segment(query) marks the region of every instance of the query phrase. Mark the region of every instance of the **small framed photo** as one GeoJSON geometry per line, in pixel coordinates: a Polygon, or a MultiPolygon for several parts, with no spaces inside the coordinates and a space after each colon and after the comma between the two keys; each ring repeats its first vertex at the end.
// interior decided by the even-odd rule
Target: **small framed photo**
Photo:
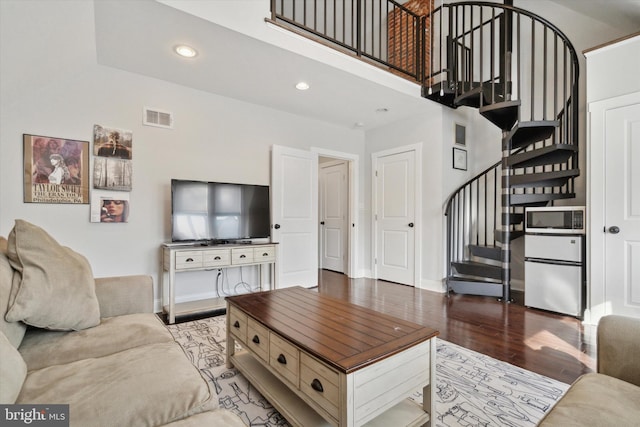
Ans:
{"type": "Polygon", "coordinates": [[[467,151],[461,148],[453,147],[453,168],[455,169],[467,171],[467,151]]]}
{"type": "Polygon", "coordinates": [[[456,123],[455,122],[454,129],[454,140],[455,144],[465,146],[466,144],[466,127],[460,124],[456,123]]]}
{"type": "Polygon", "coordinates": [[[91,211],[90,222],[95,223],[128,223],[130,205],[129,204],[129,193],[118,192],[114,191],[109,191],[93,190],[91,196],[91,211]]]}

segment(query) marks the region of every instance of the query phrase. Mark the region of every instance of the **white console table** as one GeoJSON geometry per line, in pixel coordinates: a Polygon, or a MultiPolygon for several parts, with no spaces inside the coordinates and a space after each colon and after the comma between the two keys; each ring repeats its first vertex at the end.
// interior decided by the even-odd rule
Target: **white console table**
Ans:
{"type": "MultiPolygon", "coordinates": [[[[162,244],[163,270],[161,277],[161,282],[163,297],[163,308],[168,317],[169,324],[175,323],[176,316],[196,313],[226,308],[224,297],[211,298],[181,303],[175,303],[175,275],[180,272],[204,270],[217,270],[223,268],[256,265],[260,266],[260,290],[264,290],[264,277],[263,266],[276,263],[276,244],[270,243],[263,244],[230,244],[206,246],[198,245],[180,245],[162,244]],[[165,271],[168,278],[168,287],[165,281],[165,271]]],[[[270,284],[275,289],[275,268],[271,268],[270,284]]]]}

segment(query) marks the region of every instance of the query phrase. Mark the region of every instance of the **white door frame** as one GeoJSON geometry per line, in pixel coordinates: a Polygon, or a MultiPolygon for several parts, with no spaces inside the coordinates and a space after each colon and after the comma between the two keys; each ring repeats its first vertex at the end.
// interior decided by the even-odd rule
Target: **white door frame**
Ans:
{"type": "Polygon", "coordinates": [[[415,183],[414,208],[415,212],[414,231],[415,235],[414,240],[414,287],[421,288],[421,273],[422,265],[421,261],[422,234],[422,143],[417,143],[372,153],[372,168],[371,172],[372,192],[372,199],[371,221],[372,229],[371,240],[372,250],[371,257],[372,275],[375,280],[379,277],[375,260],[378,249],[377,245],[378,237],[377,221],[374,219],[377,212],[378,203],[377,196],[377,184],[376,174],[379,158],[411,151],[415,151],[415,183]]]}
{"type": "Polygon", "coordinates": [[[360,200],[359,189],[359,156],[355,154],[329,150],[317,147],[311,147],[311,151],[316,153],[320,156],[333,158],[348,161],[348,187],[349,197],[348,206],[349,226],[347,255],[348,253],[347,271],[345,272],[348,277],[361,277],[364,275],[357,271],[358,261],[357,238],[359,230],[358,212],[358,201],[360,200]]]}
{"type": "Polygon", "coordinates": [[[587,222],[588,226],[587,255],[587,308],[584,315],[584,323],[596,325],[600,318],[609,313],[605,294],[605,285],[606,273],[604,264],[605,256],[605,240],[606,236],[604,232],[605,222],[605,181],[606,177],[605,162],[605,117],[606,111],[615,108],[633,105],[640,102],[640,92],[633,93],[590,103],[588,107],[587,121],[588,137],[587,160],[587,222]]]}

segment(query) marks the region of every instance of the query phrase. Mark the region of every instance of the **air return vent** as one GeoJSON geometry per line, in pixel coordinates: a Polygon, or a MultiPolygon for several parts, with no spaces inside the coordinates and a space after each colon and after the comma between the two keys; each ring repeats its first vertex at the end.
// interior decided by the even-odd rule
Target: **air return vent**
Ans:
{"type": "Polygon", "coordinates": [[[170,129],[173,127],[173,118],[172,113],[164,111],[159,110],[155,108],[143,107],[143,124],[145,125],[165,128],[170,129]]]}

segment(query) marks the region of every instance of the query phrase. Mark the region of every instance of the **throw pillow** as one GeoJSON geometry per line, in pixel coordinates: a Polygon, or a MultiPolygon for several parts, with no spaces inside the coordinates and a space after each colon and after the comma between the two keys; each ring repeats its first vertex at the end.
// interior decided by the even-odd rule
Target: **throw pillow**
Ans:
{"type": "Polygon", "coordinates": [[[95,282],[88,261],[81,255],[67,247],[62,246],[44,230],[24,220],[16,220],[15,225],[8,238],[8,257],[11,265],[17,273],[14,277],[7,312],[4,318],[8,321],[20,321],[38,327],[59,330],[81,330],[100,324],[100,312],[95,290],[95,282]]]}

